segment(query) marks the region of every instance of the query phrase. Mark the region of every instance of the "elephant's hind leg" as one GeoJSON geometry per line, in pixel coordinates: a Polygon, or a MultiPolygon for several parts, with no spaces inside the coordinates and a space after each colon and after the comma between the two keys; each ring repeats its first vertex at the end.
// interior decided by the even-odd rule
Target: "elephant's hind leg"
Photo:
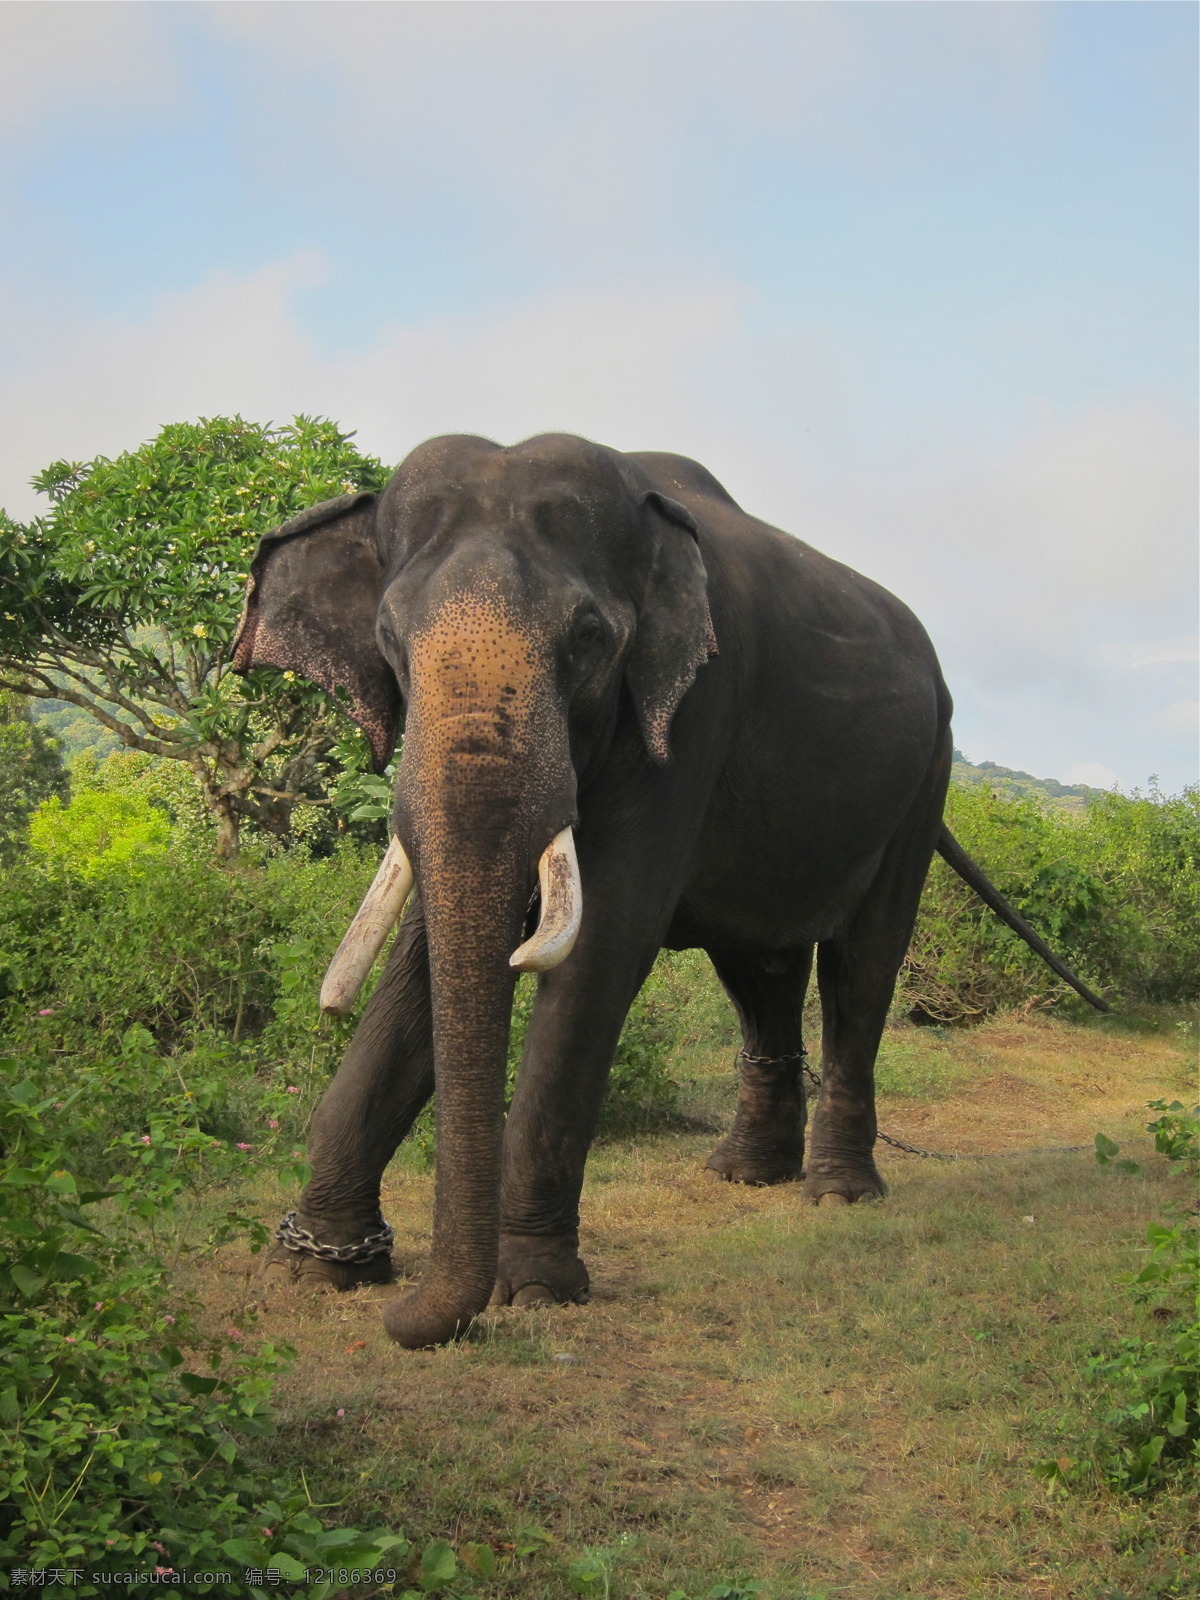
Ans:
{"type": "Polygon", "coordinates": [[[887,1190],[873,1158],[877,1130],[874,1091],[874,1067],[897,976],[909,943],[940,820],[942,788],[914,813],[886,850],[875,880],[845,930],[818,946],[817,966],[823,1018],[821,1088],[810,1135],[804,1192],[816,1204],[829,1197],[837,1203],[882,1196],[887,1190]]]}
{"type": "Polygon", "coordinates": [[[710,1154],[705,1166],[730,1181],[756,1185],[771,1185],[800,1178],[804,1160],[805,1097],[803,1079],[802,1013],[812,961],[811,946],[776,957],[709,950],[713,964],[739,1016],[744,1046],[739,1062],[739,1093],[733,1127],[710,1154]]]}

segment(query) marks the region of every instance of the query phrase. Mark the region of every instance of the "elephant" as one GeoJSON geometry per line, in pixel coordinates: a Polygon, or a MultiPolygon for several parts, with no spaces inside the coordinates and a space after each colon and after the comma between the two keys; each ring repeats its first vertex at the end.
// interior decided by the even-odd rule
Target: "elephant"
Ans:
{"type": "Polygon", "coordinates": [[[277,1257],[338,1287],[388,1278],[390,1235],[379,1209],[382,1171],[436,1089],[436,1176],[431,1266],[416,1286],[385,1304],[385,1328],[403,1347],[422,1348],[460,1336],[489,1303],[524,1305],[585,1299],[590,1279],[579,1251],[579,1202],[586,1160],[622,1022],[660,949],[703,948],[735,1008],[743,1038],[735,1119],[706,1164],[724,1179],[755,1185],[799,1180],[806,1200],[846,1203],[885,1193],[875,1162],[874,1060],[934,849],[1026,929],[943,827],[951,758],[951,701],[928,635],[907,607],[876,583],[746,512],[702,465],[672,453],[623,453],[568,434],[549,434],[509,447],[472,435],[435,437],[410,452],[381,493],[357,492],[308,508],[259,541],[233,652],[237,671],[282,667],[342,697],[382,772],[405,728],[386,859],[327,977],[323,1003],[344,1012],[407,901],[386,965],[310,1130],[311,1179],[280,1231],[277,1257]],[[539,973],[515,1098],[504,1115],[505,1058],[517,970],[539,973]],[[808,1129],[801,1016],[815,955],[822,1014],[822,1091],[808,1129]]]}

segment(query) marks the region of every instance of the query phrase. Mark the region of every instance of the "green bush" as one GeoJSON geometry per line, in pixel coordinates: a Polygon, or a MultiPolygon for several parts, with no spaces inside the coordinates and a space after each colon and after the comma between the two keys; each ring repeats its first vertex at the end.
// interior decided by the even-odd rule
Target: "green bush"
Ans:
{"type": "MultiPolygon", "coordinates": [[[[215,1335],[202,1329],[190,1305],[169,1294],[149,1224],[172,1213],[183,1190],[220,1147],[200,1130],[188,1105],[157,1106],[150,1134],[118,1139],[107,1181],[83,1172],[77,1161],[77,1127],[89,1086],[60,1101],[12,1058],[0,1061],[0,1314],[4,1329],[0,1351],[0,1557],[35,1568],[184,1569],[276,1568],[284,1578],[299,1579],[307,1565],[394,1566],[408,1548],[400,1536],[323,1528],[302,1485],[259,1470],[252,1442],[272,1429],[268,1400],[274,1377],[291,1357],[285,1346],[256,1345],[241,1324],[215,1335]]],[[[255,1587],[237,1580],[220,1592],[245,1596],[255,1587]]],[[[75,1590],[83,1596],[104,1592],[86,1576],[75,1590]]]]}
{"type": "MultiPolygon", "coordinates": [[[[954,787],[949,792],[946,814],[949,828],[999,888],[1088,983],[1109,997],[1132,1001],[1183,1002],[1200,994],[1200,922],[1195,913],[1196,884],[1200,871],[1200,789],[1191,788],[1178,797],[1105,795],[1090,803],[1081,817],[1042,807],[1035,800],[996,796],[982,786],[954,787]]],[[[898,984],[897,1006],[923,1020],[960,1023],[1010,1005],[1051,1003],[1071,993],[1027,946],[986,907],[940,858],[935,858],[927,881],[916,929],[898,984]]]]}
{"type": "Polygon", "coordinates": [[[152,857],[167,855],[172,828],[165,813],[140,794],[93,791],[79,794],[66,807],[56,795],[47,800],[34,811],[29,824],[29,844],[34,854],[63,873],[91,880],[120,876],[128,878],[139,877],[152,857]]]}
{"type": "MultiPolygon", "coordinates": [[[[290,1149],[302,1138],[308,1116],[335,1071],[371,988],[369,983],[353,1018],[330,1019],[318,1008],[321,978],[377,867],[376,853],[348,843],[320,860],[296,852],[226,865],[177,845],[170,853],[142,852],[137,871],[64,871],[33,852],[0,880],[0,1020],[12,1047],[45,1052],[62,1093],[102,1063],[108,1080],[99,1125],[79,1132],[92,1151],[125,1128],[143,1129],[146,1104],[186,1092],[206,1132],[234,1142],[290,1149]]],[[[663,956],[630,1013],[613,1068],[604,1116],[607,1131],[659,1123],[676,1102],[667,1064],[689,1002],[690,984],[671,969],[689,958],[663,956]]],[[[535,982],[527,978],[517,990],[510,1054],[510,1095],[532,1004],[535,982]]],[[[415,1136],[428,1155],[432,1149],[432,1117],[428,1114],[415,1136]]],[[[87,790],[62,817],[90,798],[107,805],[111,795],[87,790]]],[[[163,822],[163,811],[139,798],[141,809],[163,822]]],[[[97,854],[82,861],[104,860],[106,848],[99,833],[97,854]]]]}
{"type": "MultiPolygon", "coordinates": [[[[1166,1221],[1148,1227],[1146,1260],[1140,1271],[1120,1276],[1136,1303],[1150,1311],[1155,1331],[1124,1337],[1116,1348],[1098,1352],[1087,1361],[1086,1378],[1107,1389],[1111,1405],[1102,1418],[1102,1427],[1079,1445],[1076,1457],[1062,1456],[1043,1462],[1035,1469],[1055,1489],[1097,1478],[1124,1492],[1145,1496],[1200,1467],[1200,1319],[1197,1312],[1197,1289],[1200,1282],[1200,1247],[1195,1210],[1175,1203],[1166,1221]]],[[[1188,1111],[1181,1102],[1151,1102],[1159,1116],[1147,1126],[1154,1135],[1156,1150],[1188,1177],[1190,1202],[1200,1161],[1200,1106],[1188,1111]]],[[[1098,1164],[1132,1175],[1140,1170],[1138,1162],[1118,1158],[1120,1145],[1100,1133],[1095,1140],[1098,1164]]]]}

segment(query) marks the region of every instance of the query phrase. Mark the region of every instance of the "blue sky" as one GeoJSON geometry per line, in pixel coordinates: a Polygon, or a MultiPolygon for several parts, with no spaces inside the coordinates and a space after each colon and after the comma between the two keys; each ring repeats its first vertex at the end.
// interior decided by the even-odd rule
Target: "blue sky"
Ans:
{"type": "Polygon", "coordinates": [[[970,754],[1066,779],[1177,789],[1196,775],[1196,8],[1189,4],[651,3],[21,4],[0,5],[0,407],[0,502],[21,516],[36,508],[27,479],[51,459],[127,449],[168,420],[223,411],[276,419],[301,409],[335,416],[387,460],[439,431],[481,431],[506,441],[560,427],[624,448],[676,449],[701,458],[745,505],[887,583],[914,606],[937,643],[957,704],[957,741],[970,754]]]}

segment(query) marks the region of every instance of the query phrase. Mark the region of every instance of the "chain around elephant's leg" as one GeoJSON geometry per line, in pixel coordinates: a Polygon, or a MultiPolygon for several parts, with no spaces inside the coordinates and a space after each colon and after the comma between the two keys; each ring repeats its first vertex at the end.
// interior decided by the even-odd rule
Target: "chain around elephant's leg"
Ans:
{"type": "Polygon", "coordinates": [[[739,1091],[733,1126],[708,1157],[706,1167],[728,1181],[763,1186],[799,1179],[803,1168],[806,1109],[803,1073],[805,1054],[801,1033],[803,1008],[812,961],[811,947],[778,955],[710,950],[710,958],[739,1016],[744,1046],[738,1057],[739,1091]]]}
{"type": "Polygon", "coordinates": [[[263,1266],[266,1279],[319,1288],[349,1289],[362,1284],[388,1282],[393,1276],[390,1234],[380,1210],[380,1185],[384,1169],[434,1089],[428,959],[420,897],[414,899],[401,925],[388,961],[339,1069],[313,1119],[308,1148],[313,1172],[296,1209],[282,1225],[263,1266]]]}

